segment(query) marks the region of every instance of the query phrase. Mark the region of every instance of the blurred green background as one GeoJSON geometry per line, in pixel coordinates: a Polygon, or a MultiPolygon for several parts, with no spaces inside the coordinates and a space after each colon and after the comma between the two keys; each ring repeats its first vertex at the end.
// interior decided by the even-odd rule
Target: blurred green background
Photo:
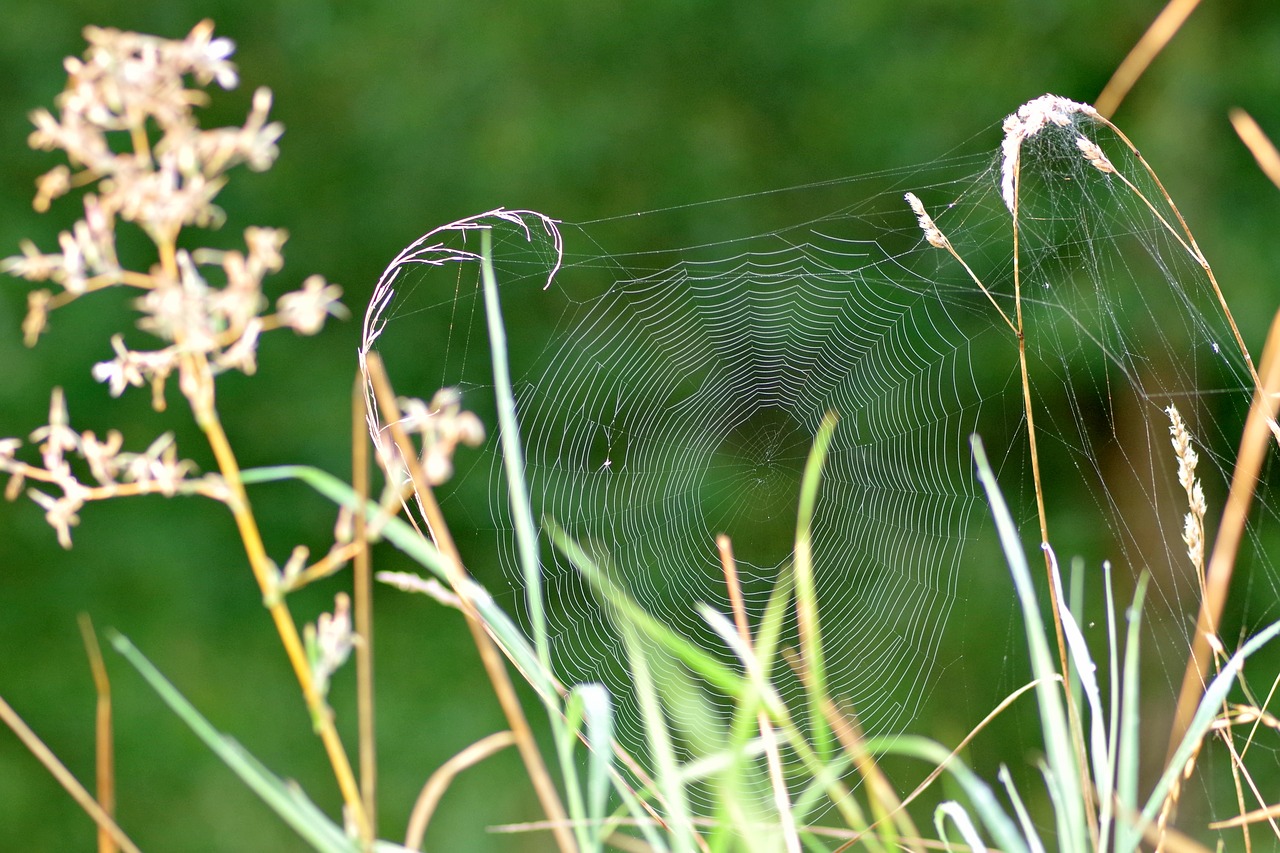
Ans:
{"type": "MultiPolygon", "coordinates": [[[[576,221],[929,161],[984,131],[995,149],[997,122],[1020,103],[1046,91],[1090,101],[1162,5],[1151,0],[824,0],[789,4],[740,2],[395,2],[9,0],[0,59],[0,254],[13,253],[24,236],[47,248],[78,212],[72,201],[41,217],[31,211],[32,181],[56,160],[25,148],[29,110],[50,103],[62,86],[61,58],[82,53],[81,27],[93,23],[181,38],[203,16],[236,42],[242,87],[216,98],[207,124],[240,122],[254,86],[271,86],[286,132],[272,172],[237,175],[219,201],[229,214],[227,241],[246,224],[283,226],[291,232],[280,290],[317,271],[342,284],[357,318],[379,272],[400,247],[436,225],[496,206],[527,207],[576,221]]],[[[93,693],[75,618],[81,611],[129,635],[216,724],[332,812],[338,799],[283,654],[258,598],[228,514],[215,505],[157,499],[87,507],[67,553],[29,501],[0,505],[0,691],[83,781],[93,779],[93,693]]],[[[1216,268],[1251,345],[1258,348],[1280,294],[1280,193],[1262,179],[1225,120],[1228,107],[1243,106],[1280,138],[1280,5],[1271,0],[1206,1],[1124,104],[1116,119],[1159,170],[1216,268]]],[[[503,725],[457,614],[380,589],[377,630],[383,835],[399,838],[417,790],[431,771],[460,748],[503,725]]],[[[144,850],[301,850],[303,845],[182,727],[129,669],[110,659],[115,692],[120,820],[144,850]]],[[[51,331],[32,352],[20,344],[26,285],[13,279],[0,290],[0,435],[23,436],[45,421],[50,386],[65,387],[76,428],[122,428],[129,447],[140,448],[163,430],[176,430],[183,453],[212,468],[174,393],[171,412],[155,416],[142,393],[113,400],[89,378],[89,364],[109,357],[109,335],[133,322],[122,299],[87,299],[55,314],[51,331]]],[[[347,322],[312,338],[267,337],[256,377],[229,376],[221,386],[222,415],[244,466],[300,461],[340,473],[349,469],[349,403],[359,322],[347,322]]],[[[513,755],[504,754],[465,775],[448,794],[427,841],[438,850],[544,850],[545,838],[488,834],[490,824],[536,819],[538,809],[513,755]]],[[[94,827],[8,732],[0,732],[0,850],[88,849],[94,827]]],[[[326,548],[333,511],[302,488],[262,488],[252,495],[277,561],[297,543],[326,548]]],[[[971,594],[957,606],[957,620],[976,627],[965,643],[1016,656],[1011,604],[971,594]]],[[[1023,677],[1014,669],[992,676],[989,692],[944,698],[959,714],[934,734],[951,743],[1023,677]]],[[[335,581],[291,599],[299,619],[312,619],[343,582],[335,581]]],[[[333,697],[342,719],[351,721],[351,675],[341,674],[333,697]]],[[[389,550],[377,556],[381,568],[405,568],[389,550]]]]}

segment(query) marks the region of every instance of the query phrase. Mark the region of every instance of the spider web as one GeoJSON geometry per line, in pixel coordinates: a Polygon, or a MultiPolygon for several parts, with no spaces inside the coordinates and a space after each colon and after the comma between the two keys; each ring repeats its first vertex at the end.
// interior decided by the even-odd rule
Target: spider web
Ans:
{"type": "MultiPolygon", "coordinates": [[[[519,421],[535,518],[552,518],[613,573],[645,609],[706,648],[723,649],[695,606],[731,611],[715,535],[730,535],[752,626],[792,555],[801,472],[819,423],[829,410],[839,415],[813,523],[814,563],[830,689],[872,734],[907,730],[930,693],[952,613],[975,573],[999,570],[988,512],[971,470],[970,435],[981,433],[1030,544],[1039,542],[1015,317],[1023,316],[1030,395],[1052,542],[1058,554],[1111,561],[1132,577],[1145,570],[1178,638],[1190,636],[1199,587],[1181,535],[1188,502],[1178,480],[1165,407],[1176,405],[1195,437],[1211,520],[1217,516],[1254,382],[1228,317],[1161,189],[1128,144],[1085,111],[1044,123],[1020,140],[1017,197],[1019,224],[1016,279],[1007,146],[998,127],[978,137],[983,150],[914,168],[580,224],[558,223],[531,213],[497,211],[432,232],[404,252],[384,275],[366,323],[366,347],[382,350],[399,391],[427,396],[435,386],[459,385],[467,405],[496,425],[476,264],[477,228],[491,229],[511,349],[519,421]],[[913,191],[982,287],[951,254],[928,243],[902,195],[913,191]],[[1100,145],[1115,171],[1103,172],[1082,155],[1080,136],[1100,145]],[[677,250],[653,249],[653,234],[686,234],[677,250]]],[[[619,738],[635,751],[644,740],[622,649],[608,611],[576,569],[542,537],[541,558],[554,664],[564,684],[602,680],[619,701],[619,738]]],[[[445,516],[473,532],[463,554],[479,563],[496,546],[517,611],[525,608],[497,439],[493,434],[479,453],[459,452],[459,475],[444,494],[445,516]]],[[[699,752],[695,721],[675,719],[689,758],[699,752]]],[[[783,698],[798,699],[799,680],[781,672],[783,698]]],[[[1166,647],[1169,670],[1182,665],[1187,646],[1166,647]]],[[[1273,574],[1263,565],[1264,590],[1274,594],[1273,574]]],[[[796,644],[793,617],[782,642],[796,644]]]]}

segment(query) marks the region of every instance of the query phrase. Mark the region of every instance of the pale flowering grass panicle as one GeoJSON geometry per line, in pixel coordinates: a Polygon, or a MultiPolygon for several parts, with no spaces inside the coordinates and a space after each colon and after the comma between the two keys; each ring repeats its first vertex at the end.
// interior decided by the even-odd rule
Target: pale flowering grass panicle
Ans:
{"type": "Polygon", "coordinates": [[[444,388],[435,393],[429,403],[417,398],[401,398],[396,401],[402,412],[401,424],[407,434],[419,434],[422,444],[421,464],[430,485],[441,485],[453,475],[453,456],[459,444],[476,447],[483,443],[485,434],[483,424],[475,414],[462,408],[462,394],[457,388],[444,388]]]}
{"type": "Polygon", "coordinates": [[[123,452],[124,438],[117,430],[109,430],[102,439],[92,431],[77,432],[72,426],[62,389],[56,388],[52,391],[48,423],[31,432],[30,439],[40,452],[40,464],[28,464],[18,456],[24,442],[17,438],[0,438],[0,472],[11,476],[4,496],[13,501],[28,481],[44,485],[28,489],[27,494],[45,513],[46,521],[53,527],[63,548],[72,547],[71,528],[79,524],[79,512],[87,503],[119,497],[147,494],[178,495],[203,495],[226,503],[230,496],[220,475],[195,476],[195,464],[179,457],[172,433],[161,435],[142,453],[123,452]],[[75,467],[88,467],[88,478],[77,475],[75,467]],[[83,466],[72,464],[76,458],[83,460],[83,466]],[[59,493],[50,493],[49,486],[59,493]]]}
{"type": "Polygon", "coordinates": [[[1171,404],[1165,411],[1170,421],[1170,440],[1178,460],[1178,481],[1186,493],[1189,510],[1184,519],[1183,541],[1188,550],[1188,556],[1196,570],[1202,593],[1205,585],[1205,535],[1204,522],[1207,506],[1201,483],[1196,474],[1199,457],[1192,444],[1191,435],[1176,406],[1171,404]]]}
{"type": "Polygon", "coordinates": [[[185,362],[194,354],[210,366],[209,375],[231,370],[254,373],[260,334],[283,326],[305,335],[318,333],[329,316],[342,316],[341,288],[317,276],[308,277],[299,290],[281,296],[272,315],[262,281],[283,268],[282,248],[288,236],[285,230],[253,226],[244,230],[244,248],[177,248],[177,237],[185,227],[220,227],[226,216],[214,203],[232,168],[241,164],[261,172],[274,164],[283,127],[269,118],[273,97],[265,87],[255,91],[250,111],[242,126],[201,129],[194,108],[208,102],[205,86],[236,87],[239,77],[229,59],[235,47],[230,40],[214,37],[211,22],[203,21],[180,41],[103,28],[88,27],[85,56],[67,60],[68,84],[56,102],[56,113],[43,109],[33,112],[30,144],[37,149],[63,151],[69,163],[56,165],[37,181],[36,210],[46,211],[53,200],[81,187],[97,186],[83,196],[84,217],[58,236],[58,251],[46,253],[24,240],[20,254],[0,262],[0,269],[31,281],[56,285],[30,293],[23,329],[25,342],[31,346],[48,326],[51,311],[95,289],[121,285],[140,290],[138,327],[165,342],[161,349],[139,352],[126,349],[120,336],[112,337],[113,360],[95,365],[94,374],[117,397],[128,388],[151,384],[155,407],[163,409],[166,378],[177,371],[185,379],[182,389],[194,402],[212,399],[202,370],[185,362]],[[157,246],[158,263],[146,270],[123,269],[116,252],[116,221],[137,224],[157,246]]]}
{"type": "Polygon", "coordinates": [[[936,248],[949,249],[950,243],[924,208],[923,203],[914,193],[908,192],[904,197],[911,209],[917,217],[918,223],[928,243],[936,248]]]}
{"type": "Polygon", "coordinates": [[[1011,213],[1015,208],[1015,188],[1016,172],[1022,144],[1026,140],[1035,136],[1046,126],[1051,124],[1060,127],[1068,127],[1080,116],[1092,118],[1097,116],[1096,110],[1090,105],[1073,101],[1063,97],[1047,94],[1024,104],[1014,113],[1008,116],[1003,123],[1004,138],[1002,143],[1001,174],[1002,199],[1011,213]]]}
{"type": "Polygon", "coordinates": [[[1109,159],[1097,144],[1083,135],[1079,135],[1076,139],[1076,144],[1088,163],[1104,174],[1116,174],[1116,169],[1109,159]]]}
{"type": "Polygon", "coordinates": [[[358,640],[352,625],[350,598],[344,591],[336,595],[332,613],[321,613],[316,622],[305,626],[304,637],[316,687],[322,696],[326,694],[331,676],[346,662],[358,640]]]}

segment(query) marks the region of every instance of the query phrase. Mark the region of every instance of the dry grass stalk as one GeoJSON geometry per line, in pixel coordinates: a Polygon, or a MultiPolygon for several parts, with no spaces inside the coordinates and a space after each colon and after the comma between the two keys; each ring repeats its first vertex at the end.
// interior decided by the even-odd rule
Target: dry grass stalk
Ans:
{"type": "MultiPolygon", "coordinates": [[[[488,633],[474,604],[464,592],[468,588],[466,571],[435,497],[425,467],[411,441],[395,395],[378,354],[370,351],[365,360],[369,380],[382,418],[413,484],[415,495],[425,517],[433,540],[451,574],[450,583],[458,597],[461,609],[538,798],[552,826],[552,832],[562,853],[572,853],[577,847],[568,825],[567,815],[544,763],[497,646],[488,633]]],[[[395,467],[386,474],[394,480],[395,467]]],[[[389,466],[390,460],[379,460],[389,466]]]]}
{"type": "MultiPolygon", "coordinates": [[[[757,724],[765,754],[768,772],[785,848],[788,853],[800,853],[802,847],[792,813],[789,793],[786,784],[776,733],[766,711],[762,708],[757,713],[757,724]]],[[[745,648],[751,651],[752,641],[730,537],[720,533],[715,539],[724,574],[735,625],[745,648]]]]}
{"type": "MultiPolygon", "coordinates": [[[[114,743],[110,684],[98,641],[88,614],[80,612],[78,620],[93,678],[97,699],[95,713],[95,761],[97,800],[105,813],[114,819],[115,811],[114,743]]],[[[116,841],[105,827],[100,825],[98,829],[98,853],[115,853],[118,848],[116,841]]]]}
{"type": "Polygon", "coordinates": [[[353,555],[353,591],[355,610],[355,631],[362,641],[356,646],[357,722],[359,747],[358,754],[360,787],[366,812],[375,837],[377,833],[376,805],[377,769],[374,698],[373,652],[372,570],[366,509],[370,491],[368,437],[364,429],[366,417],[362,377],[357,374],[352,393],[352,483],[356,498],[356,506],[353,516],[353,533],[351,545],[357,549],[353,555]]]}
{"type": "Polygon", "coordinates": [[[1115,71],[1096,100],[1095,105],[1101,115],[1108,117],[1114,115],[1115,111],[1136,82],[1173,37],[1198,5],[1200,0],[1170,0],[1115,71]]]}
{"type": "Polygon", "coordinates": [[[1255,159],[1263,172],[1271,182],[1280,188],[1280,152],[1253,118],[1245,111],[1237,108],[1230,111],[1229,116],[1235,130],[1255,159]]]}
{"type": "Polygon", "coordinates": [[[0,720],[10,728],[24,745],[71,796],[82,809],[127,853],[142,853],[128,837],[113,819],[55,755],[26,724],[5,700],[0,697],[0,720]]]}
{"type": "Polygon", "coordinates": [[[469,746],[449,759],[432,774],[418,796],[410,815],[404,846],[409,850],[422,851],[426,831],[437,806],[450,785],[457,775],[501,750],[516,743],[515,736],[509,731],[502,731],[487,736],[469,746]]]}

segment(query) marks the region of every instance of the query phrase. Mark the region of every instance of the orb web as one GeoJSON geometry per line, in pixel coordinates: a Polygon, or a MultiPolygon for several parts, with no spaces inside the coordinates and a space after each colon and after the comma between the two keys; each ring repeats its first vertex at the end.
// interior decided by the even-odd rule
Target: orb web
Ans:
{"type": "MultiPolygon", "coordinates": [[[[1038,444],[1049,540],[1060,554],[1155,575],[1153,587],[1178,637],[1189,637],[1197,598],[1196,572],[1181,538],[1186,502],[1169,442],[1168,406],[1176,405],[1196,437],[1205,491],[1220,503],[1254,381],[1228,316],[1177,211],[1128,142],[1084,110],[1045,123],[1019,140],[1012,183],[1007,127],[980,134],[971,153],[914,168],[580,224],[503,211],[438,230],[405,251],[382,278],[366,328],[366,345],[383,351],[401,393],[455,384],[492,425],[492,385],[475,264],[477,227],[492,228],[534,518],[553,519],[613,573],[644,608],[709,650],[724,647],[695,609],[701,603],[728,614],[730,605],[715,536],[730,535],[751,624],[791,562],[800,474],[819,423],[827,411],[839,415],[813,521],[814,565],[830,689],[870,734],[907,731],[930,692],[954,606],[979,573],[1005,591],[986,506],[971,471],[970,435],[982,434],[1030,546],[1041,538],[1028,445],[1028,411],[1038,444]],[[929,244],[903,195],[916,194],[956,253],[929,244]],[[652,234],[688,235],[678,249],[654,249],[652,234]],[[1082,136],[1106,153],[1110,173],[1084,155],[1082,136]],[[1024,329],[1029,410],[1024,397],[1017,324],[1024,329]]],[[[620,741],[643,754],[642,729],[612,616],[577,570],[543,538],[540,556],[554,665],[564,684],[603,681],[618,700],[620,741]]],[[[497,436],[480,451],[458,458],[459,475],[443,494],[446,517],[472,531],[469,562],[495,549],[511,585],[506,604],[525,612],[497,436]]],[[[1245,560],[1274,600],[1275,581],[1256,532],[1245,560]]],[[[778,673],[784,700],[799,701],[799,679],[778,673]]],[[[1164,649],[1170,671],[1185,661],[1185,644],[1164,649]]],[[[793,617],[782,642],[796,644],[793,617]]]]}

